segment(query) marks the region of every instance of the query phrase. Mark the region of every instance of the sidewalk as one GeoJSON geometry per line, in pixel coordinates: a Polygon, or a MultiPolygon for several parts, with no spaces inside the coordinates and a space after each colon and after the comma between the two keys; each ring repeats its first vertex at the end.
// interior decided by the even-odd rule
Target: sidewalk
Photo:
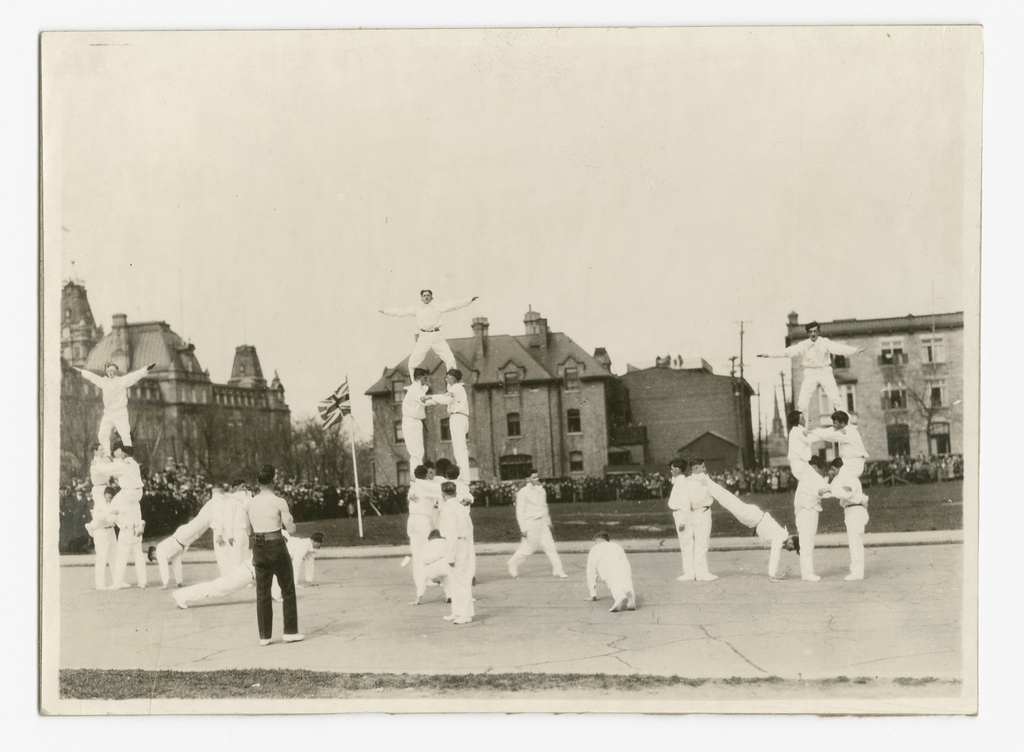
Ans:
{"type": "MultiPolygon", "coordinates": [[[[929,545],[963,543],[963,530],[927,531],[903,533],[865,533],[865,547],[929,545]]],[[[409,545],[323,548],[317,552],[317,560],[395,558],[410,555],[409,545]]],[[[678,538],[664,539],[652,539],[617,540],[628,553],[665,552],[679,552],[678,538]]],[[[753,536],[712,538],[709,551],[739,551],[768,549],[767,544],[753,536]]],[[[476,555],[512,555],[518,543],[476,543],[475,548],[476,555]]],[[[815,549],[846,548],[846,533],[819,534],[815,538],[815,549]]],[[[561,541],[556,543],[558,551],[563,554],[588,553],[594,541],[561,541]]],[[[61,567],[93,566],[94,554],[80,555],[61,555],[61,567]]],[[[184,556],[184,561],[191,563],[211,563],[216,561],[213,550],[189,550],[184,556]]]]}

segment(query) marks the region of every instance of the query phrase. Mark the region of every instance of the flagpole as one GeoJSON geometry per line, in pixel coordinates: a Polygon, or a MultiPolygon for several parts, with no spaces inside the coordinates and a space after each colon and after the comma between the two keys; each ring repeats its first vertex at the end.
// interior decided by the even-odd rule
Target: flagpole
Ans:
{"type": "MultiPolygon", "coordinates": [[[[353,462],[353,468],[357,509],[358,530],[360,539],[363,537],[363,532],[361,506],[359,491],[358,471],[357,464],[354,431],[354,415],[350,412],[350,440],[353,462]]],[[[346,385],[348,382],[348,378],[346,373],[346,385]]]]}

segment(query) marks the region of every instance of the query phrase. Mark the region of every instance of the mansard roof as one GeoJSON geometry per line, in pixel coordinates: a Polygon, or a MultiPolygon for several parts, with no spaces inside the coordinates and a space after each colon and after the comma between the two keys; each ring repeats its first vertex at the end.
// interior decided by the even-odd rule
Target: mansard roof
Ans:
{"type": "MultiPolygon", "coordinates": [[[[193,375],[203,380],[209,380],[208,373],[204,372],[194,352],[194,347],[172,331],[167,323],[156,321],[127,324],[127,335],[130,357],[129,371],[137,370],[151,363],[157,363],[153,373],[168,372],[193,375]]],[[[115,329],[102,338],[91,351],[84,367],[93,372],[102,373],[105,365],[111,360],[115,349],[115,329]]]]}

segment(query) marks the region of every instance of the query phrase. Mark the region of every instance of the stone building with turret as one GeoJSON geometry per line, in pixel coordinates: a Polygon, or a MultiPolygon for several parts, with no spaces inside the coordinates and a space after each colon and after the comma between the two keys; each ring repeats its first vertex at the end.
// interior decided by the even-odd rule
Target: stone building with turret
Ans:
{"type": "Polygon", "coordinates": [[[62,475],[84,477],[103,406],[99,390],[72,370],[71,365],[102,374],[107,363],[115,363],[123,374],[156,362],[156,368],[129,390],[129,413],[137,459],[151,470],[161,470],[172,461],[219,481],[254,469],[264,462],[280,462],[286,457],[290,436],[290,413],[278,374],[267,384],[254,345],[240,345],[236,349],[228,384],[215,384],[197,358],[194,346],[175,333],[165,321],[129,322],[125,314],[114,314],[109,334],[95,324],[83,285],[68,281],[62,291],[61,355],[63,368],[61,429],[62,445],[62,475]]]}

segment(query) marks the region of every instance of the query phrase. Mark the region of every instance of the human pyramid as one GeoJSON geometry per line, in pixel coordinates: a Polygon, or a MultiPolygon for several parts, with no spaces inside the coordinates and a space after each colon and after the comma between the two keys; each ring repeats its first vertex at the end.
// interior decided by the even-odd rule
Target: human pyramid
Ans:
{"type": "MultiPolygon", "coordinates": [[[[779,567],[782,549],[799,552],[802,580],[819,581],[813,566],[814,539],[822,500],[835,499],[844,507],[851,557],[849,580],[864,579],[863,533],[868,520],[867,503],[859,479],[867,456],[859,433],[842,409],[827,354],[854,354],[860,351],[819,338],[817,323],[808,324],[809,339],[770,357],[803,357],[805,378],[798,409],[789,413],[789,460],[798,484],[794,500],[797,535],[792,535],[768,513],[743,501],[709,478],[703,460],[674,459],[669,465],[673,485],[668,505],[674,517],[682,558],[681,582],[717,580],[707,567],[712,504],[716,502],[770,545],[768,573],[771,582],[780,582],[779,567]],[[819,384],[833,402],[832,427],[807,431],[804,411],[819,384]],[[827,466],[811,449],[816,442],[838,443],[840,456],[827,466]]],[[[441,585],[452,612],[442,618],[457,626],[472,623],[475,612],[473,592],[476,568],[471,508],[474,498],[465,479],[469,472],[469,400],[452,350],[440,332],[441,314],[470,305],[477,297],[436,305],[431,290],[422,290],[418,307],[380,311],[389,316],[415,316],[420,333],[407,363],[412,379],[403,400],[403,432],[414,476],[408,492],[410,554],[401,565],[411,564],[415,598],[409,605],[420,605],[429,584],[441,585]],[[423,432],[427,406],[446,405],[455,462],[442,458],[435,464],[424,460],[423,432]],[[422,363],[431,349],[446,363],[446,392],[431,395],[422,363]]],[[[173,601],[182,609],[204,598],[221,596],[255,584],[260,645],[272,643],[273,600],[283,601],[285,642],[300,641],[295,593],[300,566],[312,586],[314,557],[326,537],[321,532],[299,539],[286,501],[273,492],[275,469],[266,464],[256,477],[261,491],[253,496],[241,478],[215,490],[196,516],[147,553],[158,564],[163,588],[169,587],[172,571],[177,589],[173,601]],[[182,554],[210,528],[221,577],[184,588],[182,554]]],[[[128,558],[133,555],[139,588],[146,588],[146,558],[142,552],[141,473],[133,455],[127,409],[127,388],[142,378],[155,364],[122,377],[111,363],[104,378],[82,370],[83,376],[103,389],[104,413],[90,474],[93,485],[92,521],[86,526],[96,543],[96,589],[105,590],[105,566],[112,566],[112,590],[131,587],[124,582],[128,558]],[[110,429],[116,428],[121,439],[110,456],[110,429]],[[109,487],[115,478],[120,490],[109,487]]],[[[522,541],[506,564],[510,576],[517,579],[519,566],[539,548],[551,562],[553,577],[567,579],[554,541],[545,490],[535,469],[516,496],[515,510],[522,541]]],[[[597,600],[597,580],[605,581],[612,595],[612,613],[637,609],[630,564],[622,547],[602,531],[595,538],[587,560],[588,601],[597,600]]]]}

